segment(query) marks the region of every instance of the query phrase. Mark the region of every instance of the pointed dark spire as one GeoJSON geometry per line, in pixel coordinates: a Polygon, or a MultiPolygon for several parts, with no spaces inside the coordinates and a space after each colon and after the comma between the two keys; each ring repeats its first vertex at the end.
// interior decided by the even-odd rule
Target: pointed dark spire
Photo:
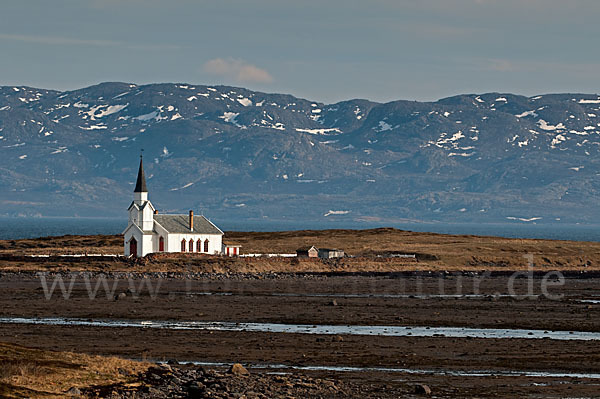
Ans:
{"type": "Polygon", "coordinates": [[[136,184],[134,191],[135,192],[148,192],[146,184],[144,171],[143,166],[143,160],[141,154],[140,156],[140,162],[138,174],[136,184]]]}

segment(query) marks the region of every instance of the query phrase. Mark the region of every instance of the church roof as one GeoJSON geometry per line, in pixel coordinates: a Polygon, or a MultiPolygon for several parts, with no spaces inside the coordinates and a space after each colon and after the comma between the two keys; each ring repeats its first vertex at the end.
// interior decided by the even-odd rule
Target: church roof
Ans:
{"type": "Polygon", "coordinates": [[[179,215],[159,214],[155,214],[153,219],[170,233],[185,234],[222,234],[224,233],[211,222],[203,216],[194,216],[194,229],[192,232],[189,228],[189,215],[179,215]]]}
{"type": "Polygon", "coordinates": [[[150,201],[144,201],[144,202],[141,206],[136,204],[136,202],[134,201],[132,201],[127,209],[129,211],[132,207],[136,206],[139,210],[144,210],[145,207],[148,206],[154,211],[155,209],[151,203],[150,201]]]}
{"type": "Polygon", "coordinates": [[[140,162],[137,179],[136,184],[134,191],[135,192],[148,192],[146,184],[144,171],[143,166],[143,160],[140,156],[140,162]]]}

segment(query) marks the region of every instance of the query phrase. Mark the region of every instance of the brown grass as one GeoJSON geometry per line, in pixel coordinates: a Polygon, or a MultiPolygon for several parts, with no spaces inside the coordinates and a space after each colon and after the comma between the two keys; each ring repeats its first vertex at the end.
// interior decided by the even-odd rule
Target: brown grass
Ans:
{"type": "Polygon", "coordinates": [[[296,248],[313,245],[319,247],[344,249],[347,253],[358,256],[376,252],[388,252],[393,251],[417,254],[420,263],[411,267],[420,268],[472,269],[523,269],[528,265],[524,256],[530,254],[534,255],[534,263],[539,267],[583,270],[600,269],[600,243],[533,239],[518,239],[484,236],[460,235],[449,235],[404,231],[391,228],[381,228],[366,230],[312,230],[270,233],[256,232],[245,233],[233,232],[226,234],[227,239],[238,242],[242,245],[243,252],[294,252],[296,248]]]}
{"type": "MultiPolygon", "coordinates": [[[[175,254],[163,257],[155,257],[136,263],[120,259],[36,259],[16,258],[8,260],[0,260],[0,270],[95,271],[190,271],[223,273],[227,272],[350,271],[447,270],[522,270],[527,268],[528,262],[524,255],[532,254],[536,268],[566,270],[600,270],[600,243],[533,239],[516,239],[493,237],[409,232],[390,228],[365,230],[311,230],[280,232],[227,232],[224,239],[242,244],[242,253],[294,253],[297,248],[312,245],[318,247],[339,248],[362,259],[346,259],[340,262],[293,262],[289,259],[228,259],[187,254],[175,254]],[[382,261],[374,256],[388,252],[416,254],[419,262],[408,262],[404,260],[382,261]]],[[[0,258],[3,254],[92,253],[122,253],[122,236],[110,236],[73,236],[51,237],[29,240],[0,241],[0,258]]]]}
{"type": "Polygon", "coordinates": [[[118,254],[123,252],[123,236],[119,235],[94,235],[90,236],[72,235],[63,235],[65,236],[45,237],[30,239],[8,240],[0,240],[0,253],[11,254],[11,253],[22,254],[41,254],[45,255],[64,254],[80,254],[84,253],[103,254],[118,254]]]}
{"type": "Polygon", "coordinates": [[[44,374],[44,369],[39,363],[23,359],[5,359],[0,361],[0,380],[7,380],[14,377],[27,377],[25,376],[38,377],[44,374]]]}
{"type": "Polygon", "coordinates": [[[106,385],[117,383],[133,381],[136,377],[125,377],[124,374],[133,376],[147,370],[151,364],[131,361],[113,357],[92,356],[67,352],[57,352],[45,351],[8,344],[0,343],[0,397],[12,398],[29,397],[63,397],[65,392],[72,387],[83,388],[95,385],[106,385]]]}

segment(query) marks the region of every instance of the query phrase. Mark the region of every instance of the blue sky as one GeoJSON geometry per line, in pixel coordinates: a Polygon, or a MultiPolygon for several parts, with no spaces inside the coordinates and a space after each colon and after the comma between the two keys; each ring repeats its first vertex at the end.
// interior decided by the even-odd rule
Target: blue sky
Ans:
{"type": "Polygon", "coordinates": [[[507,92],[529,95],[557,92],[600,92],[600,54],[598,50],[600,1],[594,0],[362,0],[287,1],[283,0],[168,0],[4,0],[0,6],[0,85],[23,85],[64,90],[79,88],[105,81],[121,81],[138,83],[173,82],[200,84],[226,84],[264,91],[289,93],[309,99],[330,102],[353,98],[366,98],[377,101],[403,99],[427,101],[462,93],[507,92]]]}

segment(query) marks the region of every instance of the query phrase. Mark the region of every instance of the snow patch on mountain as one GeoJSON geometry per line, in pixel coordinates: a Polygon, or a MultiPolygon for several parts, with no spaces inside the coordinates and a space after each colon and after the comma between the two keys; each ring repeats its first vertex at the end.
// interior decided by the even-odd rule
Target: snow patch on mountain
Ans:
{"type": "Polygon", "coordinates": [[[107,127],[106,125],[98,124],[99,125],[84,126],[79,126],[81,129],[86,130],[100,130],[107,129],[107,127]]]}
{"type": "Polygon", "coordinates": [[[376,130],[378,132],[382,132],[386,131],[391,130],[393,129],[392,125],[391,125],[383,120],[382,120],[378,122],[378,127],[375,127],[374,130],[376,130]]]}
{"type": "Polygon", "coordinates": [[[317,135],[326,135],[334,133],[336,134],[340,134],[343,132],[338,128],[334,128],[314,129],[306,129],[296,128],[295,130],[299,132],[302,132],[317,135]]]}
{"type": "Polygon", "coordinates": [[[537,123],[541,129],[548,131],[553,131],[561,129],[565,129],[565,126],[561,123],[554,125],[549,124],[549,123],[542,119],[539,119],[537,123]]]}
{"type": "Polygon", "coordinates": [[[579,104],[600,104],[600,99],[595,100],[587,99],[581,99],[579,102],[579,104]]]}
{"type": "Polygon", "coordinates": [[[63,153],[68,151],[68,148],[64,146],[62,146],[55,150],[50,153],[51,154],[58,154],[63,153]]]}
{"type": "Polygon", "coordinates": [[[452,152],[447,155],[450,157],[458,156],[465,157],[469,157],[475,154],[473,153],[458,153],[452,152]]]}
{"type": "Polygon", "coordinates": [[[238,98],[237,101],[242,105],[246,107],[251,106],[252,106],[253,102],[250,99],[246,98],[238,98]]]}
{"type": "Polygon", "coordinates": [[[188,183],[181,187],[175,188],[171,188],[170,191],[177,191],[185,189],[193,185],[194,183],[195,182],[191,182],[189,183],[188,183]]]}
{"type": "Polygon", "coordinates": [[[518,118],[524,118],[530,116],[531,116],[537,119],[538,115],[534,110],[529,110],[531,111],[526,111],[520,114],[516,115],[514,115],[518,118]]]}
{"type": "Polygon", "coordinates": [[[541,218],[543,217],[522,218],[509,216],[505,218],[509,220],[514,220],[526,222],[532,222],[543,219],[541,218]]]}
{"type": "Polygon", "coordinates": [[[145,122],[149,121],[153,119],[157,120],[157,117],[158,119],[160,114],[159,110],[156,110],[149,113],[137,116],[131,119],[145,122]]]}
{"type": "Polygon", "coordinates": [[[330,210],[323,215],[323,216],[327,217],[333,215],[345,215],[350,213],[350,211],[346,210],[330,210]]]}
{"type": "Polygon", "coordinates": [[[552,141],[551,144],[551,148],[555,148],[555,146],[567,140],[562,134],[558,134],[552,141]]]}
{"type": "Polygon", "coordinates": [[[225,122],[230,123],[241,129],[247,129],[247,126],[242,125],[238,123],[236,119],[239,115],[239,113],[231,112],[224,112],[224,115],[217,117],[224,120],[225,122]]]}
{"type": "Polygon", "coordinates": [[[115,113],[119,112],[127,107],[129,103],[125,104],[117,105],[99,105],[91,108],[86,114],[89,115],[91,120],[95,120],[96,118],[100,118],[111,115],[115,113]]]}

